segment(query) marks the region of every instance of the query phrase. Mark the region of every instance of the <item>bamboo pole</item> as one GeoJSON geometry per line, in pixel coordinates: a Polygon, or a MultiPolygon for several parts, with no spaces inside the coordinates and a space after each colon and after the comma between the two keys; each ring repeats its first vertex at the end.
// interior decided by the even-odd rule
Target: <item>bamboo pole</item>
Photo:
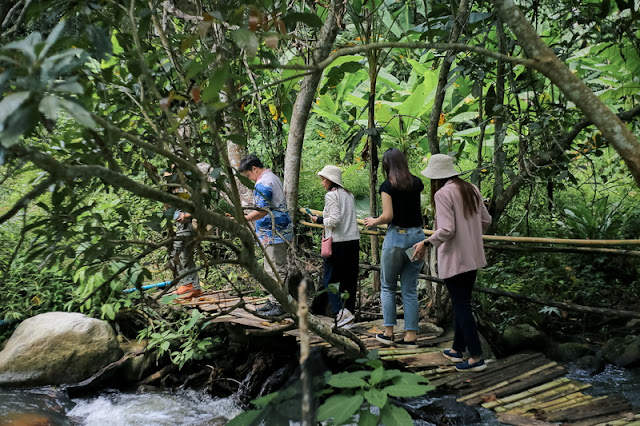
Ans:
{"type": "Polygon", "coordinates": [[[551,362],[534,369],[519,375],[510,379],[505,380],[501,382],[478,391],[464,396],[455,400],[458,402],[463,402],[470,399],[487,393],[491,391],[531,376],[546,369],[550,368],[558,364],[555,362],[551,362]]]}
{"type": "MultiPolygon", "coordinates": [[[[486,241],[512,242],[521,243],[558,244],[578,246],[631,246],[640,246],[640,239],[628,239],[624,240],[612,239],[601,240],[591,239],[565,239],[545,237],[519,237],[491,235],[483,235],[483,240],[486,241]]],[[[300,223],[307,226],[318,227],[322,226],[309,222],[301,221],[300,223]]],[[[381,232],[365,230],[361,233],[373,233],[376,235],[384,235],[381,232]]],[[[431,235],[436,232],[432,230],[426,229],[424,231],[425,235],[431,235]]],[[[314,215],[323,212],[316,210],[311,210],[314,215]]],[[[364,224],[363,220],[359,219],[358,224],[364,224]]],[[[378,229],[385,229],[387,226],[379,226],[378,229]]],[[[306,209],[302,208],[300,210],[304,213],[306,209]]]]}
{"type": "Polygon", "coordinates": [[[439,352],[442,348],[427,347],[429,348],[406,349],[402,348],[392,349],[394,348],[388,349],[384,349],[377,351],[380,356],[394,355],[407,354],[418,354],[435,352],[439,352]]]}
{"type": "Polygon", "coordinates": [[[530,405],[539,403],[550,398],[557,400],[580,391],[589,387],[589,384],[582,384],[578,386],[572,383],[570,383],[563,386],[560,386],[544,392],[504,405],[500,407],[496,407],[494,411],[499,412],[510,412],[514,410],[519,411],[523,408],[525,412],[530,405]]]}
{"type": "Polygon", "coordinates": [[[503,406],[540,393],[566,384],[571,380],[564,377],[558,379],[516,394],[510,395],[496,400],[481,404],[483,408],[491,409],[498,406],[503,406]]]}

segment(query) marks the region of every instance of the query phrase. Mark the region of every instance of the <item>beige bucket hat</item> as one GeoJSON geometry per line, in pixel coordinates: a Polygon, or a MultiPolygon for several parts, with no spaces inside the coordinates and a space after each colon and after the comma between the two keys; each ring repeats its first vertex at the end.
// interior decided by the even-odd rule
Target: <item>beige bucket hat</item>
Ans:
{"type": "Polygon", "coordinates": [[[444,179],[462,174],[456,170],[454,166],[452,157],[444,154],[435,154],[430,159],[428,163],[427,168],[422,171],[421,174],[430,179],[444,179]]]}
{"type": "Polygon", "coordinates": [[[321,171],[317,173],[319,177],[323,177],[340,186],[343,187],[342,176],[342,171],[339,167],[331,165],[326,165],[321,171]]]}

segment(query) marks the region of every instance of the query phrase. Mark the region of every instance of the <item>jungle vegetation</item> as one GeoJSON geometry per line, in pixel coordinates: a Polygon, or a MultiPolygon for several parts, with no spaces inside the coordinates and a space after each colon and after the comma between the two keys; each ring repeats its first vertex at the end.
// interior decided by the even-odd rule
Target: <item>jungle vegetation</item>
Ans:
{"type": "MultiPolygon", "coordinates": [[[[362,216],[377,213],[377,188],[383,176],[377,166],[382,152],[392,146],[405,151],[416,176],[432,153],[450,153],[469,179],[481,187],[494,220],[490,234],[585,239],[637,239],[640,228],[640,12],[637,2],[618,0],[595,1],[503,0],[468,2],[365,0],[340,1],[136,0],[20,0],[0,4],[0,281],[3,294],[0,319],[8,323],[51,310],[76,311],[113,321],[137,318],[140,334],[180,365],[205,357],[217,339],[201,337],[199,315],[169,320],[162,315],[162,302],[140,292],[123,293],[124,289],[175,278],[165,264],[172,236],[170,223],[163,216],[163,203],[175,206],[196,216],[200,228],[198,259],[206,288],[230,287],[244,294],[260,292],[258,283],[276,297],[291,315],[297,306],[280,284],[263,273],[260,250],[242,215],[243,202],[250,204],[251,183],[235,170],[244,153],[256,153],[284,180],[289,209],[295,215],[299,206],[322,209],[323,192],[315,173],[328,163],[344,168],[346,186],[357,196],[362,216]],[[179,184],[191,193],[189,200],[168,193],[163,170],[179,169],[179,184]],[[212,166],[204,172],[197,164],[204,162],[212,166]]],[[[523,253],[489,249],[490,266],[480,275],[479,285],[585,305],[630,309],[640,294],[640,264],[635,256],[600,253],[523,253]]],[[[548,307],[521,304],[513,299],[479,297],[480,320],[499,329],[519,319],[545,327],[552,320],[569,325],[614,332],[617,324],[548,307]]],[[[311,317],[310,328],[331,343],[358,352],[352,342],[311,317]]],[[[378,263],[377,240],[362,237],[362,260],[378,263]]],[[[300,226],[298,233],[319,240],[319,234],[300,226]]],[[[292,268],[304,272],[297,259],[303,255],[293,251],[292,268]]],[[[430,219],[428,195],[424,193],[425,218],[430,219]]],[[[374,275],[362,287],[372,293],[374,275]]]]}

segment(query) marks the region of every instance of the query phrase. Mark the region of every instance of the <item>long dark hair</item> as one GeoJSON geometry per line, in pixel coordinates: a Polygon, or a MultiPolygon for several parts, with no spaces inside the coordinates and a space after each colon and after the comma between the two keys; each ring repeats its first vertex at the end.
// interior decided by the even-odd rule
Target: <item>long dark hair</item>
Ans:
{"type": "Polygon", "coordinates": [[[477,214],[478,210],[478,205],[482,200],[474,188],[473,185],[461,179],[457,176],[443,179],[435,179],[431,180],[431,200],[432,206],[435,212],[435,193],[444,186],[447,181],[450,180],[456,185],[462,197],[464,218],[468,218],[473,215],[477,214]]]}
{"type": "Polygon", "coordinates": [[[413,178],[409,170],[407,160],[404,154],[396,148],[391,148],[384,152],[382,162],[382,166],[384,174],[394,188],[401,190],[409,190],[413,185],[413,178]]]}

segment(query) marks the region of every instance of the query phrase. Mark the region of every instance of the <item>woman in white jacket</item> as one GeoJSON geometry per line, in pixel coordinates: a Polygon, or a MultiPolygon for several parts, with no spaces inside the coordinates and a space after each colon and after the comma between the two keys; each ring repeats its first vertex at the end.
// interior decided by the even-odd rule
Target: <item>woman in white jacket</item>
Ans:
{"type": "Polygon", "coordinates": [[[355,211],[355,200],[353,195],[343,187],[341,168],[327,164],[318,174],[326,191],[325,198],[325,203],[322,216],[311,215],[311,221],[324,225],[325,237],[332,236],[332,256],[324,259],[323,280],[324,287],[328,289],[329,283],[339,283],[339,294],[328,292],[329,300],[337,321],[337,325],[341,327],[353,321],[354,317],[358,274],[359,252],[359,233],[355,211]],[[344,291],[348,294],[343,307],[341,295],[344,291]]]}

